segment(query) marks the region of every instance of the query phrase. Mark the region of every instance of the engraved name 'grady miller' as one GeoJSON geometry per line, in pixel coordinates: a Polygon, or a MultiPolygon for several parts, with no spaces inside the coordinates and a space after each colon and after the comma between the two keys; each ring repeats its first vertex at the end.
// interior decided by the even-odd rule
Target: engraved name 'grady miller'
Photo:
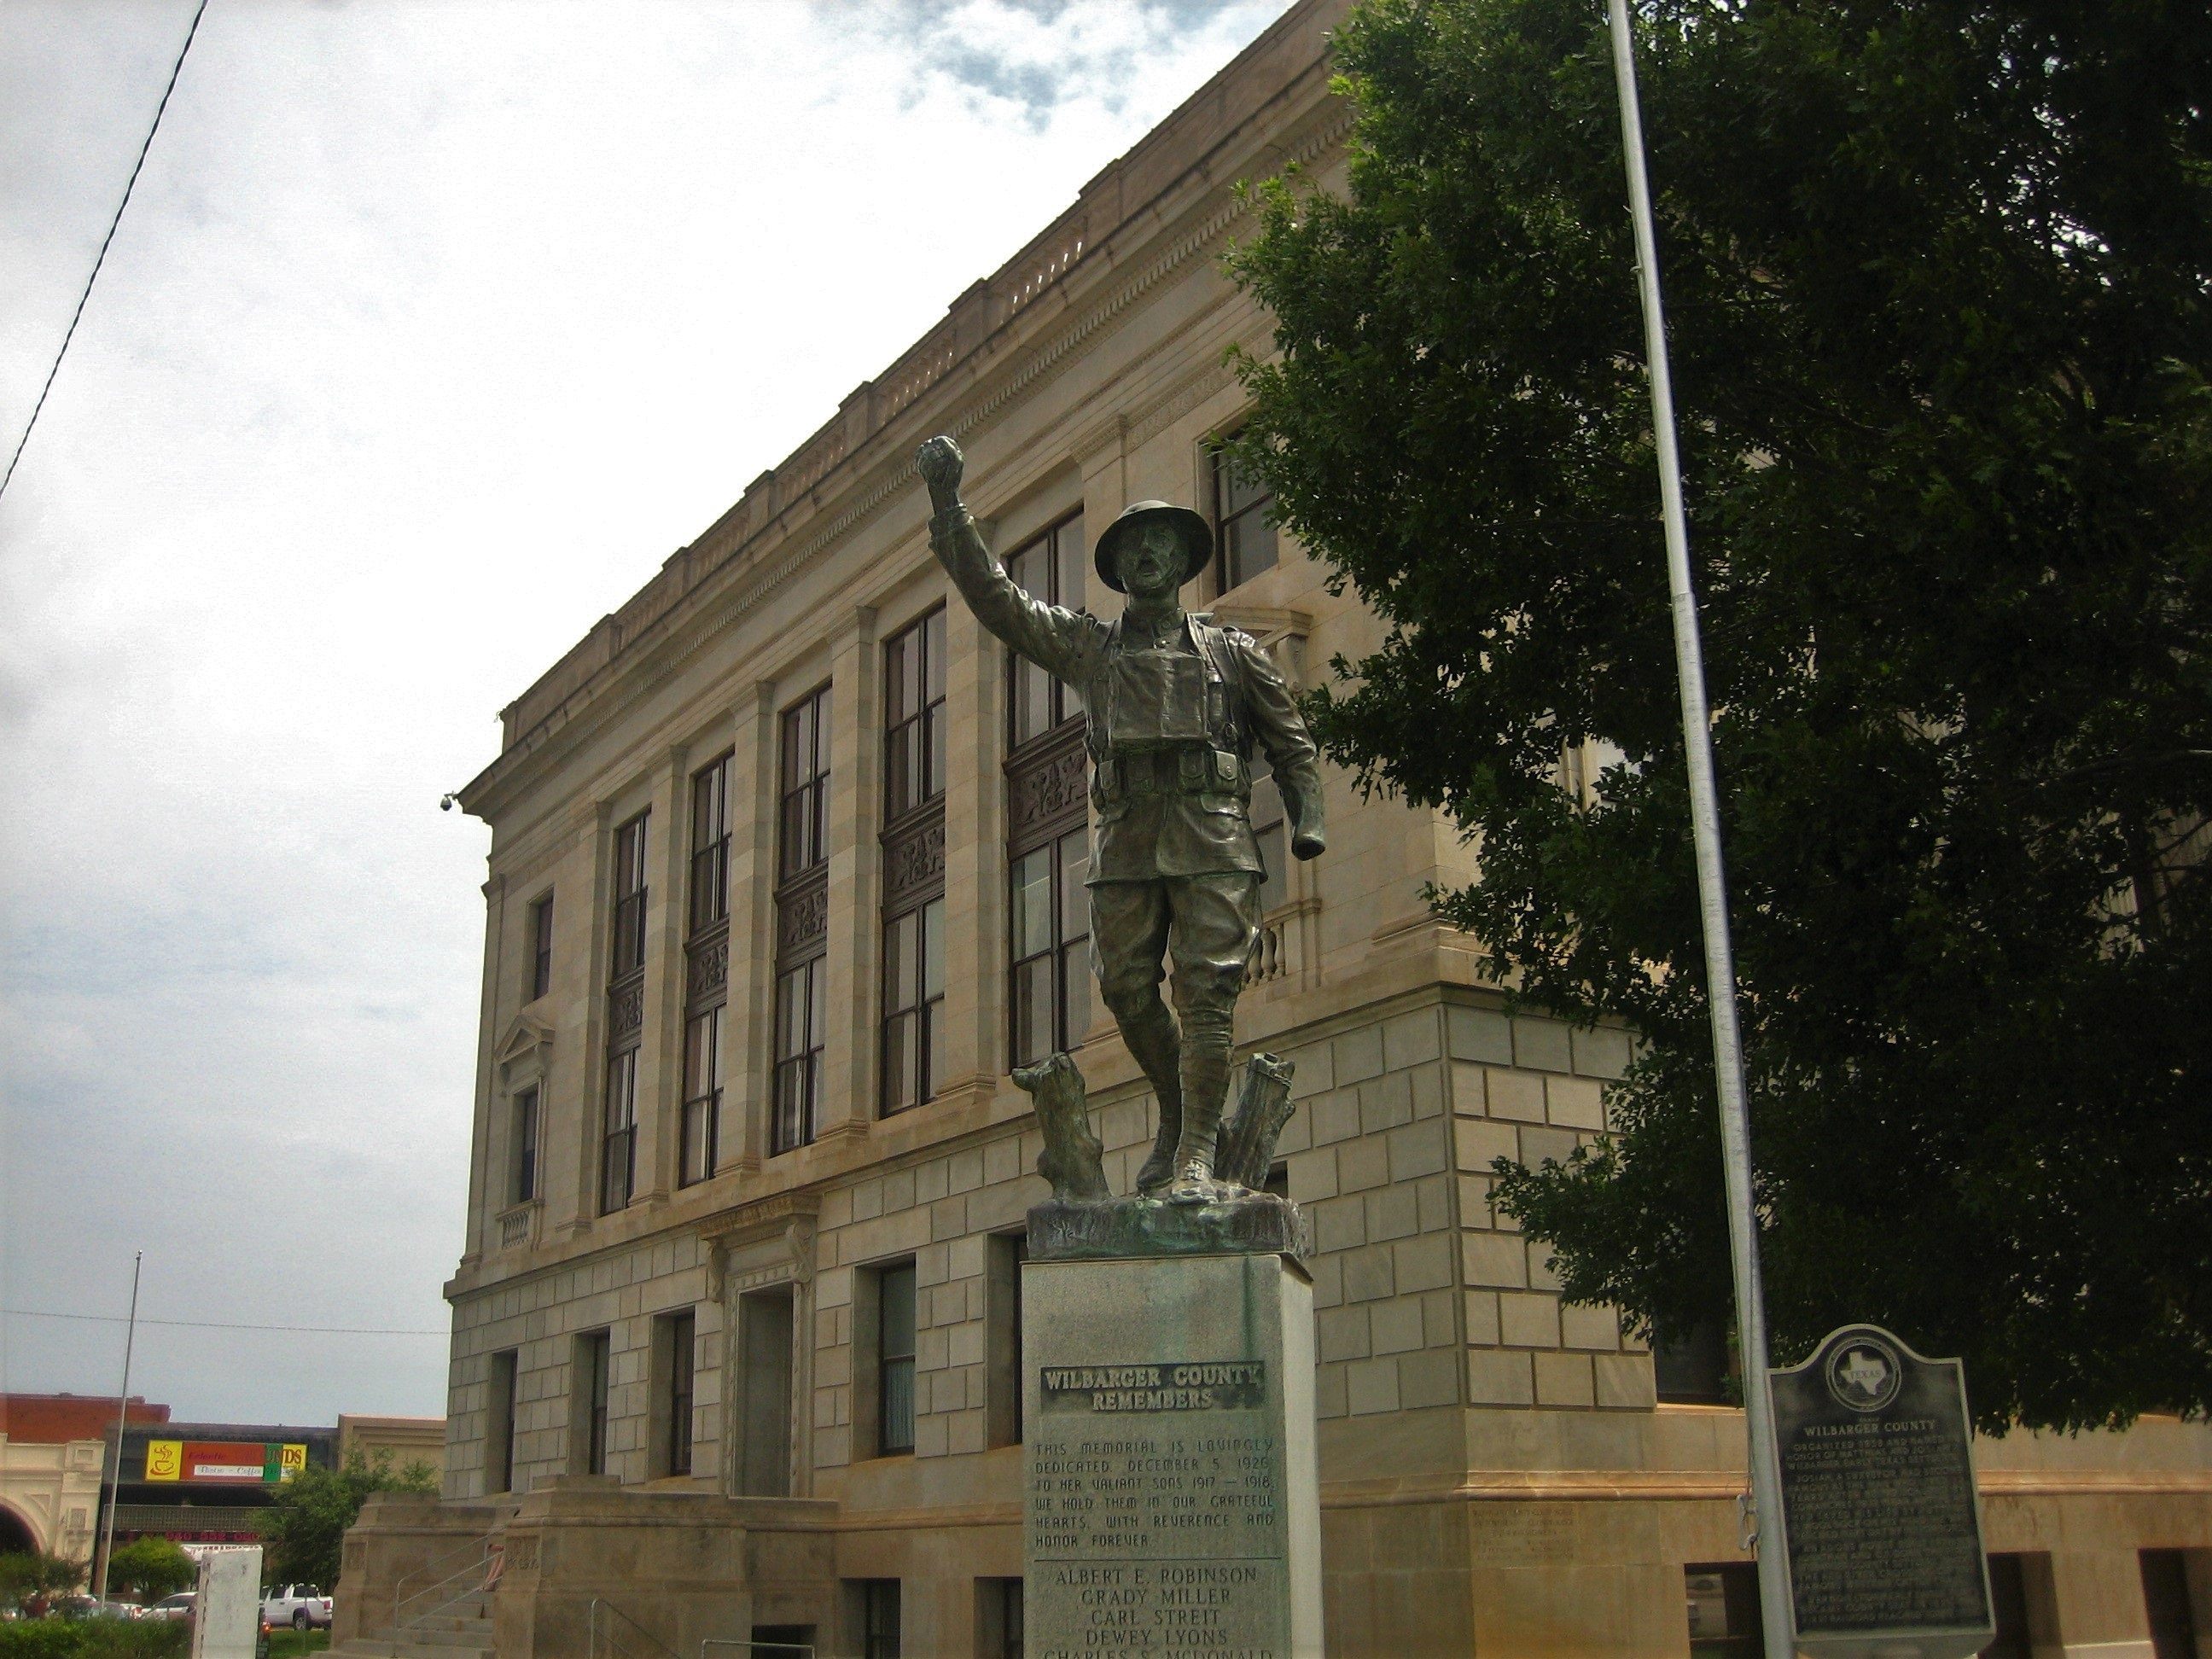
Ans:
{"type": "Polygon", "coordinates": [[[1039,1370],[1042,1405],[1047,1413],[1130,1413],[1200,1411],[1258,1407],[1266,1398],[1265,1364],[1260,1361],[1218,1362],[1045,1367],[1039,1370]]]}

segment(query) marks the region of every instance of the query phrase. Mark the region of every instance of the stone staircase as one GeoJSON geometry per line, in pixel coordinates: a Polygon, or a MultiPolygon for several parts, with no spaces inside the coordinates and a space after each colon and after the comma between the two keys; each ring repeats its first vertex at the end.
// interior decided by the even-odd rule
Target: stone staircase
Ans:
{"type": "Polygon", "coordinates": [[[495,1649],[492,1595],[478,1588],[434,1610],[416,1613],[386,1635],[355,1638],[329,1650],[326,1659],[490,1659],[495,1649]]]}

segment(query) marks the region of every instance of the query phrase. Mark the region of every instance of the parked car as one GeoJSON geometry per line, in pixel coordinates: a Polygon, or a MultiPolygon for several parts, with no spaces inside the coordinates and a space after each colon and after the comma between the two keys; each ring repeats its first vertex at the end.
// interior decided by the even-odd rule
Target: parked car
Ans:
{"type": "Polygon", "coordinates": [[[311,1584],[282,1585],[266,1593],[263,1606],[263,1622],[269,1626],[289,1626],[296,1630],[329,1627],[334,1620],[332,1599],[311,1584]]]}
{"type": "Polygon", "coordinates": [[[152,1604],[144,1610],[143,1617],[162,1620],[188,1620],[191,1616],[197,1592],[192,1589],[179,1592],[152,1604]]]}
{"type": "Polygon", "coordinates": [[[143,1609],[135,1604],[113,1601],[100,1601],[88,1594],[78,1594],[58,1599],[52,1604],[51,1612],[54,1616],[74,1620],[99,1619],[136,1620],[143,1615],[143,1609]]]}

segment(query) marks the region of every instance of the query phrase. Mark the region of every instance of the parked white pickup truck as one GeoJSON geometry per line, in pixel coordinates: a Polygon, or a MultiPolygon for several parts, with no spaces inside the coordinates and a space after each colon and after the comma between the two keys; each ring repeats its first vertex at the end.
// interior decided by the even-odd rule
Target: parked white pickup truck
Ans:
{"type": "Polygon", "coordinates": [[[298,1630],[330,1627],[333,1619],[332,1600],[313,1585],[296,1584],[276,1587],[264,1598],[262,1614],[264,1623],[272,1626],[289,1626],[298,1630]]]}

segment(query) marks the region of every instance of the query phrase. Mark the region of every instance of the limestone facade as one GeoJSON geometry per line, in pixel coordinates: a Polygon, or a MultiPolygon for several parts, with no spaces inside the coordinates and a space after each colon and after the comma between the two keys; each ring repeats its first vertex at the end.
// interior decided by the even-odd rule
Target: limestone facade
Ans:
{"type": "MultiPolygon", "coordinates": [[[[1223,249],[1253,228],[1231,187],[1294,162],[1322,184],[1340,178],[1347,115],[1327,88],[1334,0],[1303,0],[874,382],[505,710],[502,752],[461,797],[493,830],[466,1249],[456,1273],[443,1505],[380,1499],[349,1541],[340,1638],[386,1628],[404,1595],[490,1534],[502,1549],[495,1604],[502,1652],[583,1651],[595,1597],[675,1648],[799,1626],[826,1653],[860,1653],[891,1604],[907,1654],[1006,1652],[1006,1582],[1021,1573],[1012,1238],[1040,1196],[1039,1137],[1009,1076],[1016,915],[1008,851],[1075,799],[1061,771],[1007,770],[1014,681],[930,557],[915,445],[947,431],[968,451],[967,495],[1002,556],[1078,516],[1086,540],[1134,499],[1213,503],[1212,445],[1243,412],[1224,349],[1268,349],[1268,320],[1222,276],[1223,249]],[[917,876],[942,895],[930,1099],[884,1115],[885,924],[917,876]],[[884,823],[889,641],[944,606],[939,815],[884,823]],[[811,1137],[787,1151],[778,1108],[780,987],[802,934],[813,954],[811,1137]],[[821,860],[789,873],[786,714],[827,685],[821,860]],[[705,1091],[690,1029],[719,998],[719,1103],[705,1091]],[[702,788],[726,799],[726,853],[698,843],[702,788]],[[911,1341],[884,1310],[912,1285],[911,1341]],[[726,884],[726,921],[698,898],[702,882],[726,884]]],[[[1741,1419],[1726,1407],[1657,1401],[1652,1359],[1606,1312],[1562,1305],[1543,1252],[1488,1207],[1490,1161],[1560,1156],[1598,1130],[1629,1039],[1502,1011],[1467,940],[1428,915],[1422,890],[1473,873],[1449,823],[1355,790],[1331,775],[1329,852],[1285,877],[1238,1018],[1239,1045],[1291,1057],[1299,1105],[1283,1140],[1289,1193],[1313,1213],[1326,1629],[1335,1654],[1688,1653],[1685,1570],[1741,1565],[1741,1419]]],[[[2037,1650],[2151,1659],[2141,1551],[2179,1551],[2200,1588],[2212,1534],[2212,1442],[2202,1426],[2151,1421],[2124,1437],[2014,1437],[1981,1449],[1990,1547],[2022,1554],[2037,1650]]],[[[1267,641],[1295,680],[1372,644],[1376,622],[1285,538],[1273,567],[1188,599],[1267,641]]],[[[1115,1188],[1124,1191],[1152,1134],[1152,1101],[1096,1000],[1069,1008],[1115,1188]]]]}

